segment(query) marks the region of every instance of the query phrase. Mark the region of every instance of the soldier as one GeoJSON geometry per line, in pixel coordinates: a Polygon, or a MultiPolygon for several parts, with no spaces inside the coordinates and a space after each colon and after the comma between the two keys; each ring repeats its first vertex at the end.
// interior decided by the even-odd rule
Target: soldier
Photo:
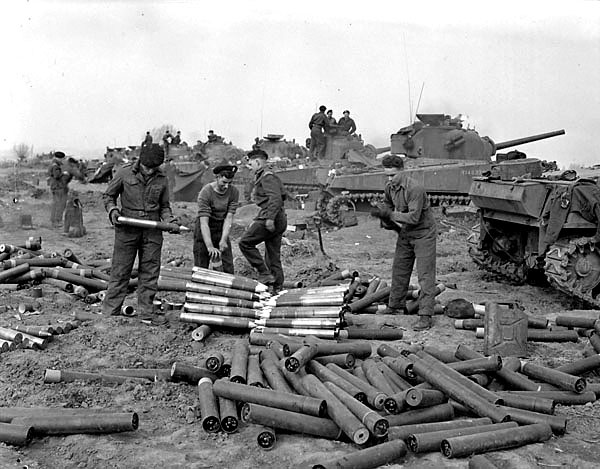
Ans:
{"type": "Polygon", "coordinates": [[[349,117],[350,115],[350,111],[346,110],[343,113],[343,117],[339,119],[338,125],[341,133],[348,135],[353,134],[356,130],[356,125],[353,119],[349,117]]]}
{"type": "Polygon", "coordinates": [[[406,314],[405,300],[412,271],[416,259],[418,278],[420,287],[419,306],[419,319],[413,327],[414,331],[431,328],[435,297],[436,259],[436,223],[430,208],[427,194],[422,185],[411,179],[403,172],[404,164],[402,158],[396,155],[389,155],[383,158],[382,163],[390,179],[385,188],[384,202],[372,210],[371,214],[381,219],[382,227],[397,231],[398,235],[392,268],[392,281],[391,290],[386,314],[406,314]]]}
{"type": "Polygon", "coordinates": [[[207,142],[210,143],[214,143],[218,141],[219,140],[219,136],[215,134],[213,130],[209,130],[208,133],[207,138],[207,142]]]}
{"type": "Polygon", "coordinates": [[[252,200],[259,206],[260,210],[253,222],[247,229],[239,241],[239,247],[242,253],[257,272],[259,281],[268,285],[272,285],[275,292],[280,290],[284,281],[284,275],[281,263],[280,254],[282,236],[287,227],[287,219],[284,207],[284,202],[286,194],[280,179],[271,171],[267,169],[268,154],[259,148],[248,153],[250,165],[255,174],[254,184],[252,192],[252,200]],[[262,242],[265,242],[265,255],[264,260],[256,246],[262,242]]]}
{"type": "Polygon", "coordinates": [[[194,255],[194,265],[205,268],[209,267],[209,262],[221,259],[224,272],[234,274],[233,255],[229,235],[234,215],[239,203],[239,191],[233,184],[233,179],[238,169],[235,165],[218,165],[213,170],[217,180],[204,186],[198,196],[198,215],[195,226],[193,251],[194,255]]]}
{"type": "Polygon", "coordinates": [[[177,131],[176,135],[172,138],[171,143],[171,144],[175,145],[179,145],[181,142],[181,132],[179,131],[177,131]]]}
{"type": "Polygon", "coordinates": [[[66,206],[68,190],[68,185],[73,176],[65,169],[66,167],[64,162],[65,158],[65,152],[56,151],[48,171],[48,182],[52,195],[52,201],[50,221],[53,228],[59,228],[62,224],[63,214],[66,206]]]}
{"type": "Polygon", "coordinates": [[[319,112],[312,115],[309,124],[311,142],[310,145],[310,157],[314,160],[324,156],[326,143],[325,136],[325,132],[328,128],[328,120],[326,114],[325,116],[326,107],[322,105],[319,108],[319,112]]]}
{"type": "Polygon", "coordinates": [[[137,254],[138,258],[138,286],[137,290],[138,310],[143,321],[150,321],[155,325],[163,324],[167,320],[153,314],[153,303],[157,290],[157,284],[161,263],[161,252],[163,237],[161,230],[134,227],[118,224],[118,216],[123,216],[156,221],[177,222],[171,211],[167,178],[159,166],[164,162],[164,149],[157,144],[142,148],[139,159],[134,163],[126,164],[119,169],[103,194],[103,200],[111,223],[115,228],[115,241],[112,260],[111,277],[105,299],[102,305],[102,314],[119,315],[126,295],[133,265],[137,254]],[[120,195],[120,209],[116,203],[120,195]]]}
{"type": "Polygon", "coordinates": [[[149,131],[147,131],[146,134],[144,141],[142,143],[142,147],[147,146],[151,146],[153,142],[153,139],[149,131]]]}

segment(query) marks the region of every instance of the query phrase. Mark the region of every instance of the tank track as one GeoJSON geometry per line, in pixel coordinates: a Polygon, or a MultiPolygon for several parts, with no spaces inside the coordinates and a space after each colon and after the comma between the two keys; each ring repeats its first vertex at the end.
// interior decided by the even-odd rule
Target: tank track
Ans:
{"type": "Polygon", "coordinates": [[[592,238],[586,237],[567,239],[560,240],[549,248],[545,260],[545,274],[550,284],[557,289],[582,301],[596,308],[600,308],[600,298],[593,297],[593,290],[600,279],[597,268],[600,264],[600,248],[592,238]]]}

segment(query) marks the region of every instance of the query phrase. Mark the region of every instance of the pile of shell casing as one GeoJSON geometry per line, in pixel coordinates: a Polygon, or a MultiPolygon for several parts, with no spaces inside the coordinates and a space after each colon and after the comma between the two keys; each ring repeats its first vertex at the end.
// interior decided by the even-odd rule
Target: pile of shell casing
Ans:
{"type": "Polygon", "coordinates": [[[81,323],[80,321],[73,319],[60,324],[39,326],[37,325],[22,325],[18,324],[10,327],[0,327],[0,353],[9,351],[20,348],[37,349],[45,349],[55,336],[65,334],[78,327],[81,323]]]}
{"type": "Polygon", "coordinates": [[[30,443],[33,438],[37,436],[42,437],[54,435],[92,434],[125,432],[137,430],[139,423],[138,414],[133,412],[122,412],[101,408],[76,409],[72,408],[20,407],[0,407],[0,442],[15,446],[24,446],[30,443]]]}
{"type": "Polygon", "coordinates": [[[71,250],[67,249],[62,253],[43,251],[41,238],[31,237],[23,243],[17,245],[7,244],[0,244],[0,258],[2,269],[0,273],[0,290],[15,291],[21,287],[35,283],[49,284],[57,287],[80,298],[90,301],[97,301],[101,298],[108,285],[109,276],[100,268],[82,264],[71,250]]]}

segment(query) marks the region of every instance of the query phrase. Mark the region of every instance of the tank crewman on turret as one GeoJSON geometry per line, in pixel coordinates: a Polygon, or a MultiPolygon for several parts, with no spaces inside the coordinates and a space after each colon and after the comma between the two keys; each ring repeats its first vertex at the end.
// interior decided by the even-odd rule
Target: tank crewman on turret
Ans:
{"type": "Polygon", "coordinates": [[[142,143],[142,147],[148,146],[148,147],[152,145],[153,141],[153,139],[149,131],[147,131],[143,142],[142,143]]]}
{"type": "Polygon", "coordinates": [[[176,134],[173,138],[172,136],[171,144],[176,145],[182,144],[181,143],[181,132],[179,131],[178,130],[176,134]]]}
{"type": "Polygon", "coordinates": [[[273,291],[280,291],[284,281],[284,274],[281,263],[280,253],[282,236],[287,227],[287,219],[284,207],[284,202],[286,195],[283,185],[278,177],[266,167],[268,156],[263,150],[258,149],[248,153],[251,168],[255,174],[254,184],[251,199],[259,206],[260,210],[253,222],[246,230],[239,241],[239,249],[252,266],[258,273],[258,281],[268,285],[273,285],[273,291]],[[265,255],[264,260],[256,246],[263,241],[265,245],[265,255]]]}
{"type": "Polygon", "coordinates": [[[314,160],[323,157],[325,153],[325,147],[326,143],[325,138],[325,132],[328,128],[329,124],[326,114],[325,116],[326,107],[322,105],[319,108],[319,112],[312,115],[309,124],[311,142],[310,147],[310,157],[314,160]]]}
{"type": "Polygon", "coordinates": [[[213,130],[209,130],[208,133],[207,138],[207,142],[210,143],[214,143],[218,141],[219,140],[219,136],[215,134],[213,130]]]}
{"type": "Polygon", "coordinates": [[[238,169],[235,165],[218,165],[213,170],[217,180],[205,185],[198,195],[198,214],[195,225],[193,250],[194,258],[194,265],[199,267],[208,268],[210,261],[221,259],[224,272],[234,274],[233,255],[229,235],[234,215],[239,203],[239,191],[233,184],[233,179],[238,169]]]}
{"type": "Polygon", "coordinates": [[[154,324],[165,323],[153,314],[153,301],[156,295],[158,278],[160,270],[163,235],[160,230],[135,227],[119,224],[117,218],[122,216],[155,221],[178,223],[171,211],[167,178],[163,171],[158,167],[164,162],[164,149],[157,144],[142,148],[139,159],[135,162],[122,166],[112,179],[103,195],[103,200],[111,223],[115,228],[115,237],[110,280],[106,295],[102,305],[102,314],[119,315],[127,292],[132,269],[136,256],[138,256],[138,286],[137,290],[138,312],[142,320],[150,320],[154,324]],[[120,209],[116,200],[120,198],[120,209]]]}
{"type": "Polygon", "coordinates": [[[339,120],[338,124],[340,133],[344,134],[349,135],[353,134],[356,130],[356,125],[354,120],[350,116],[350,111],[346,110],[343,113],[343,117],[339,120]]]}
{"type": "Polygon", "coordinates": [[[436,257],[436,240],[437,232],[435,220],[430,208],[427,194],[423,186],[408,177],[404,170],[404,164],[402,158],[396,155],[388,155],[381,161],[390,179],[384,190],[384,201],[372,210],[371,214],[381,219],[382,227],[395,230],[398,234],[392,268],[392,284],[386,314],[406,314],[406,296],[413,267],[416,258],[418,279],[420,287],[419,306],[419,320],[413,327],[414,331],[431,328],[435,299],[436,257]]]}
{"type": "Polygon", "coordinates": [[[60,151],[54,152],[54,157],[48,170],[48,182],[52,195],[52,202],[50,218],[51,224],[53,228],[57,228],[61,226],[64,212],[67,203],[68,185],[73,176],[66,170],[65,163],[65,153],[60,151]]]}

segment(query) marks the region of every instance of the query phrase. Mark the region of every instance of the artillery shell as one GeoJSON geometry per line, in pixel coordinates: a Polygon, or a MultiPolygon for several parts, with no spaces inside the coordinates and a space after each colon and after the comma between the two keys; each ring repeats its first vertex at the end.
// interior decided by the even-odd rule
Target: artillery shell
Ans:
{"type": "Polygon", "coordinates": [[[567,420],[565,417],[561,416],[544,414],[527,410],[510,407],[499,406],[510,415],[511,420],[523,425],[525,425],[541,423],[549,425],[555,434],[563,434],[566,432],[567,420]]]}
{"type": "Polygon", "coordinates": [[[577,393],[565,391],[501,391],[497,393],[503,396],[503,397],[508,394],[513,395],[529,396],[551,400],[556,404],[567,405],[583,405],[587,403],[596,401],[596,394],[592,391],[586,391],[582,393],[577,393]]]}
{"type": "Polygon", "coordinates": [[[248,344],[244,341],[241,340],[237,342],[233,352],[231,365],[230,380],[237,383],[246,384],[246,379],[249,353],[248,344]]]}
{"type": "Polygon", "coordinates": [[[527,341],[548,342],[577,342],[579,339],[579,334],[574,330],[556,330],[528,329],[527,332],[527,341]]]}
{"type": "Polygon", "coordinates": [[[494,464],[486,457],[483,455],[473,455],[469,460],[468,469],[498,469],[498,467],[494,464]]]}
{"type": "Polygon", "coordinates": [[[173,381],[184,381],[190,384],[196,385],[201,378],[207,377],[214,381],[217,377],[211,372],[205,368],[198,367],[179,362],[174,362],[171,368],[171,377],[173,381]]]}
{"type": "MultiPolygon", "coordinates": [[[[367,341],[347,342],[338,342],[340,343],[324,341],[318,343],[318,349],[317,356],[341,354],[342,353],[351,353],[357,359],[363,359],[369,357],[372,353],[372,348],[371,343],[367,341]]],[[[302,344],[292,343],[289,346],[292,353],[300,348],[302,344]]]]}
{"type": "Polygon", "coordinates": [[[448,348],[440,348],[432,346],[424,346],[422,351],[435,358],[443,363],[450,363],[460,361],[455,355],[455,350],[448,348]]]}
{"type": "Polygon", "coordinates": [[[192,331],[192,339],[195,341],[203,341],[211,334],[212,330],[209,325],[201,325],[192,331]]]}
{"type": "Polygon", "coordinates": [[[294,392],[287,382],[281,370],[278,365],[278,361],[275,356],[275,359],[263,358],[264,353],[262,351],[260,355],[261,362],[260,364],[263,374],[271,388],[275,390],[288,393],[293,394],[294,392]]]}
{"type": "Polygon", "coordinates": [[[352,384],[357,388],[364,392],[367,398],[368,404],[378,410],[383,409],[386,396],[383,392],[379,390],[367,382],[357,377],[345,370],[334,364],[327,364],[326,368],[352,384]]]}
{"type": "Polygon", "coordinates": [[[202,426],[206,433],[211,433],[218,432],[221,428],[219,412],[217,405],[216,398],[213,391],[212,381],[208,378],[201,378],[198,383],[199,403],[202,420],[202,426]]]}
{"type": "Polygon", "coordinates": [[[460,361],[448,364],[448,367],[464,375],[470,375],[478,373],[484,373],[497,371],[502,368],[502,358],[498,355],[491,355],[487,357],[460,361]]]}
{"type": "Polygon", "coordinates": [[[263,388],[267,387],[266,386],[266,382],[263,374],[260,367],[258,355],[248,355],[247,372],[247,384],[251,386],[255,386],[263,388]]]}
{"type": "Polygon", "coordinates": [[[596,352],[596,353],[600,354],[600,335],[596,332],[594,332],[589,338],[589,342],[593,348],[596,352]]]}
{"type": "Polygon", "coordinates": [[[238,428],[238,423],[237,408],[235,402],[229,399],[221,397],[217,397],[220,419],[220,428],[227,433],[235,433],[238,428]]]}
{"type": "Polygon", "coordinates": [[[222,353],[218,352],[214,352],[214,353],[206,358],[205,363],[206,368],[213,373],[217,374],[221,368],[223,364],[225,359],[222,353]]]}
{"type": "Polygon", "coordinates": [[[30,426],[13,424],[11,423],[0,423],[0,442],[8,445],[19,446],[25,446],[30,443],[33,437],[33,428],[30,426]]]}
{"type": "Polygon", "coordinates": [[[309,344],[305,344],[290,356],[285,359],[285,367],[288,371],[292,372],[296,372],[306,364],[310,360],[317,355],[318,351],[318,344],[314,343],[309,344]]]}
{"type": "Polygon", "coordinates": [[[558,326],[563,326],[571,328],[575,328],[577,327],[589,329],[594,328],[594,324],[597,318],[593,318],[572,316],[562,316],[558,315],[555,320],[555,324],[558,326]]]}
{"type": "Polygon", "coordinates": [[[574,392],[581,393],[585,390],[586,384],[586,379],[577,377],[556,370],[527,362],[522,364],[521,369],[522,373],[528,376],[556,386],[561,389],[574,392]]]}
{"type": "Polygon", "coordinates": [[[288,344],[283,344],[276,340],[272,340],[267,343],[267,347],[273,350],[279,359],[290,356],[291,354],[290,348],[288,344]]]}
{"type": "MultiPolygon", "coordinates": [[[[186,291],[218,296],[232,298],[236,298],[252,302],[259,300],[259,294],[245,290],[241,290],[194,282],[195,281],[183,281],[182,287],[183,287],[181,291],[186,291]]],[[[162,269],[161,274],[162,276],[162,269]]]]}
{"type": "Polygon", "coordinates": [[[383,362],[388,366],[396,373],[405,378],[412,379],[416,378],[414,371],[412,362],[406,358],[400,355],[400,356],[392,358],[390,357],[384,357],[383,362]]]}
{"type": "Polygon", "coordinates": [[[349,468],[358,468],[362,469],[373,468],[388,464],[396,461],[406,455],[407,451],[405,443],[401,440],[393,440],[364,449],[350,453],[322,463],[313,464],[312,469],[349,468]]]}
{"type": "Polygon", "coordinates": [[[341,367],[346,368],[353,368],[355,364],[356,360],[354,356],[350,353],[343,354],[327,355],[316,357],[313,359],[324,365],[330,363],[334,363],[341,367]]]}
{"type": "Polygon", "coordinates": [[[535,424],[514,428],[509,428],[480,434],[468,435],[450,438],[443,440],[441,444],[441,449],[444,456],[448,458],[456,458],[478,453],[516,447],[532,443],[542,442],[547,440],[553,435],[550,426],[546,424],[535,424]]]}
{"type": "Polygon", "coordinates": [[[264,426],[254,426],[258,429],[256,439],[259,447],[264,450],[271,450],[275,446],[276,440],[276,434],[273,428],[268,427],[264,426]]]}
{"type": "Polygon", "coordinates": [[[253,324],[247,317],[232,317],[213,314],[204,314],[181,312],[179,317],[180,321],[213,326],[217,326],[246,329],[250,329],[253,324]]]}
{"type": "Polygon", "coordinates": [[[406,391],[405,398],[407,405],[414,407],[429,407],[445,403],[448,399],[446,395],[440,391],[434,390],[415,388],[411,388],[406,391]]]}
{"type": "Polygon", "coordinates": [[[493,424],[489,418],[477,418],[475,419],[468,419],[452,420],[437,422],[423,423],[389,427],[388,434],[388,440],[406,440],[407,437],[412,434],[422,434],[426,433],[453,429],[493,424]]]}
{"type": "Polygon", "coordinates": [[[133,431],[137,430],[139,423],[138,413],[95,413],[97,414],[77,415],[64,415],[17,417],[12,420],[12,424],[32,426],[36,435],[64,435],[85,433],[94,434],[111,433],[133,431]]]}
{"type": "Polygon", "coordinates": [[[400,352],[391,346],[390,346],[386,344],[382,344],[377,348],[377,352],[379,356],[384,357],[388,357],[395,358],[401,356],[402,356],[400,352]]]}
{"type": "Polygon", "coordinates": [[[354,398],[360,402],[365,403],[367,402],[366,393],[353,384],[337,374],[322,364],[314,360],[310,360],[307,365],[306,368],[309,373],[313,374],[323,382],[332,382],[342,389],[354,398]]]}
{"type": "Polygon", "coordinates": [[[286,369],[284,360],[283,359],[278,362],[278,367],[287,382],[293,390],[296,393],[301,395],[310,396],[310,395],[304,386],[302,382],[302,377],[307,373],[303,370],[296,373],[291,372],[286,369]]]}
{"type": "Polygon", "coordinates": [[[8,328],[0,327],[0,338],[9,341],[11,341],[17,345],[21,343],[23,340],[23,334],[15,330],[8,328]]]}
{"type": "Polygon", "coordinates": [[[600,368],[600,355],[596,354],[589,357],[567,364],[554,368],[557,370],[570,375],[574,375],[578,376],[584,373],[600,368]]]}

